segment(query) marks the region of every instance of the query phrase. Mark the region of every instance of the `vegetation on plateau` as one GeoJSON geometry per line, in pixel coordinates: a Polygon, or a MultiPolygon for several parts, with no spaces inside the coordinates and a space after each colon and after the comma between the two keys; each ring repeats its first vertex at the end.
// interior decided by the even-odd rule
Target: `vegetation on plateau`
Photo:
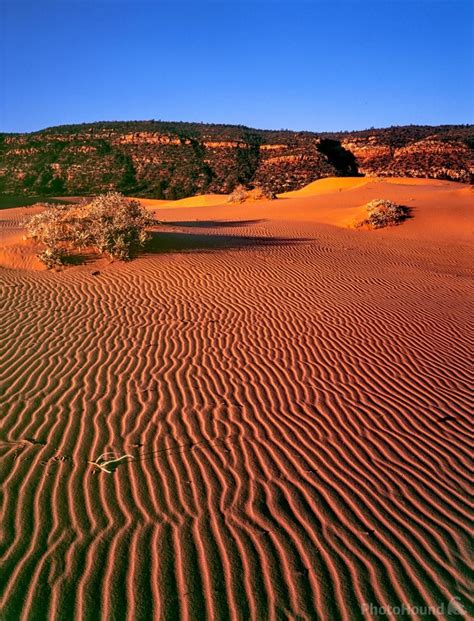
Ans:
{"type": "Polygon", "coordinates": [[[240,184],[250,188],[258,185],[275,193],[298,189],[319,178],[330,176],[356,176],[360,174],[427,177],[470,182],[474,169],[474,126],[413,126],[373,129],[357,132],[324,133],[298,132],[286,130],[261,130],[240,126],[152,121],[98,123],[55,127],[28,134],[0,134],[0,196],[12,197],[21,194],[28,196],[88,196],[117,190],[125,195],[174,200],[197,194],[218,193],[229,194],[240,184]]]}

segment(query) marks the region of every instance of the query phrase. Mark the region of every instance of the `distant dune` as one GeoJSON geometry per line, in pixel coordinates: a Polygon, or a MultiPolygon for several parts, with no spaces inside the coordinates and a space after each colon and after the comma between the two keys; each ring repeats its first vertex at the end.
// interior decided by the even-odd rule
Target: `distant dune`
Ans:
{"type": "Polygon", "coordinates": [[[281,194],[281,197],[288,197],[286,198],[311,196],[348,190],[364,186],[373,181],[373,179],[362,177],[329,177],[327,178],[319,179],[298,190],[293,191],[281,194]]]}
{"type": "Polygon", "coordinates": [[[228,196],[220,194],[211,194],[207,195],[202,195],[194,196],[178,200],[161,200],[140,198],[141,203],[147,206],[154,207],[179,208],[186,207],[222,205],[222,204],[227,202],[228,196]]]}
{"type": "Polygon", "coordinates": [[[60,272],[34,271],[34,248],[22,240],[21,220],[36,208],[19,208],[0,211],[0,276],[2,323],[0,366],[0,473],[2,492],[0,542],[0,618],[5,619],[311,619],[353,621],[363,619],[362,605],[446,606],[453,597],[469,602],[470,482],[470,327],[471,187],[451,182],[407,179],[324,178],[276,200],[229,205],[223,195],[202,196],[175,202],[143,200],[161,222],[145,255],[129,263],[91,260],[60,272]],[[410,207],[412,217],[399,226],[373,231],[349,228],[372,198],[387,198],[410,207]],[[128,456],[109,474],[89,463],[108,451],[128,456]]]}

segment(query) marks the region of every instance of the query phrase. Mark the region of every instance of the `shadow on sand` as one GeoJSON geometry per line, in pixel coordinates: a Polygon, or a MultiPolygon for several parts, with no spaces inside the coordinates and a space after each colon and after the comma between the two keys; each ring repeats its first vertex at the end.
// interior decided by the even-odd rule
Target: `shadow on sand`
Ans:
{"type": "MultiPolygon", "coordinates": [[[[299,244],[311,241],[310,238],[295,238],[227,235],[171,231],[162,230],[152,232],[151,237],[146,246],[145,253],[161,253],[222,250],[229,249],[278,247],[299,244]]],[[[198,222],[200,223],[190,223],[190,228],[196,228],[203,227],[209,223],[198,222]]],[[[173,225],[186,227],[187,223],[180,222],[173,225]]],[[[233,226],[241,226],[246,223],[238,222],[233,226]]],[[[218,222],[215,227],[224,226],[224,223],[218,222]]],[[[211,225],[204,228],[212,228],[211,225]]]]}
{"type": "Polygon", "coordinates": [[[236,220],[232,221],[218,220],[208,220],[180,221],[163,221],[163,225],[186,228],[204,228],[208,229],[215,228],[225,228],[244,227],[264,222],[264,219],[256,219],[252,220],[236,220]]]}

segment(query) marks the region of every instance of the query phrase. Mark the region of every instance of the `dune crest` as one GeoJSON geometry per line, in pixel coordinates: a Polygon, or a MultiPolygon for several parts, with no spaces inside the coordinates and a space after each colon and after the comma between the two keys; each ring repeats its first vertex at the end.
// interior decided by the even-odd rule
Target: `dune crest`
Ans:
{"type": "Polygon", "coordinates": [[[293,198],[309,196],[317,196],[323,194],[355,189],[363,186],[373,181],[373,179],[368,177],[329,177],[325,178],[319,179],[307,185],[301,189],[280,194],[279,196],[285,198],[293,198]]]}

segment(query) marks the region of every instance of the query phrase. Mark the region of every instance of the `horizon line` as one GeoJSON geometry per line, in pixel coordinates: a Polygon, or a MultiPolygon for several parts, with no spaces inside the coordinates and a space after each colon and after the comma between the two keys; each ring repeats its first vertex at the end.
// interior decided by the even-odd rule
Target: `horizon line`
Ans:
{"type": "Polygon", "coordinates": [[[371,126],[357,129],[319,130],[282,128],[271,128],[255,127],[239,123],[214,122],[210,121],[183,121],[156,119],[116,119],[112,120],[103,120],[63,123],[55,125],[51,125],[38,129],[27,131],[8,131],[0,130],[0,134],[13,134],[11,135],[33,134],[42,132],[60,127],[68,127],[82,125],[92,125],[122,123],[157,123],[207,125],[229,127],[240,127],[257,131],[277,132],[280,131],[298,133],[311,133],[315,134],[334,133],[350,133],[368,131],[372,130],[376,131],[394,128],[409,127],[431,127],[435,128],[452,126],[453,127],[474,127],[474,122],[445,122],[434,125],[421,123],[396,124],[380,127],[371,126]]]}

